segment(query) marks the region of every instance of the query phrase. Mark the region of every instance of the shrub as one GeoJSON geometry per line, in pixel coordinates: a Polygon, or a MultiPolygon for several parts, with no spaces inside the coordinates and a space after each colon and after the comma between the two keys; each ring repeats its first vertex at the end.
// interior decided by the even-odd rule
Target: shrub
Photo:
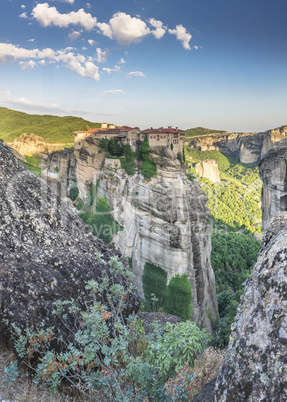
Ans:
{"type": "Polygon", "coordinates": [[[160,267],[149,262],[144,264],[144,273],[142,277],[142,281],[144,293],[145,301],[146,308],[150,311],[157,310],[163,306],[166,293],[167,285],[167,272],[160,267]],[[152,303],[151,299],[153,298],[154,294],[157,300],[154,299],[152,303]]]}
{"type": "Polygon", "coordinates": [[[69,198],[73,201],[75,201],[79,194],[79,190],[76,184],[74,185],[73,183],[73,185],[70,189],[69,194],[69,198]]]}
{"type": "Polygon", "coordinates": [[[116,138],[113,138],[109,140],[108,147],[108,152],[113,156],[121,156],[122,154],[122,150],[116,138]]]}
{"type": "Polygon", "coordinates": [[[173,144],[171,142],[170,147],[170,149],[173,150],[173,144]]]}
{"type": "Polygon", "coordinates": [[[180,153],[177,154],[177,158],[182,166],[183,163],[182,158],[182,157],[180,153]]]}
{"type": "Polygon", "coordinates": [[[144,177],[148,182],[151,178],[152,177],[156,175],[157,171],[156,165],[149,160],[145,160],[141,166],[141,171],[144,177]]]}
{"type": "Polygon", "coordinates": [[[168,313],[173,314],[181,318],[185,321],[190,319],[192,314],[192,296],[191,285],[187,275],[183,274],[183,275],[176,274],[170,281],[168,285],[167,291],[167,295],[165,300],[165,311],[168,313]]]}
{"type": "MultiPolygon", "coordinates": [[[[129,297],[135,290],[130,281],[133,276],[116,257],[112,257],[108,263],[103,260],[101,255],[97,253],[96,258],[101,264],[109,266],[109,271],[114,273],[112,277],[104,269],[102,278],[97,282],[93,279],[86,284],[88,295],[84,311],[77,307],[73,300],[56,302],[53,314],[61,318],[71,334],[70,343],[60,340],[61,351],[55,351],[52,346],[54,332],[52,328],[33,331],[28,329],[25,334],[20,336],[15,346],[19,355],[34,373],[34,383],[44,382],[56,394],[62,381],[65,380],[92,401],[133,401],[137,400],[174,401],[186,401],[186,389],[182,383],[175,391],[175,400],[166,392],[165,381],[187,362],[192,366],[197,355],[203,351],[211,337],[206,330],[201,331],[194,323],[182,323],[177,326],[167,324],[163,331],[156,324],[152,333],[146,336],[140,321],[134,316],[130,316],[125,322],[123,315],[129,297]],[[35,355],[41,356],[36,362],[31,362],[35,355]],[[117,283],[112,279],[117,277],[117,283]],[[67,320],[68,315],[71,319],[67,320]]],[[[17,374],[17,369],[9,370],[9,380],[17,374]]]]}
{"type": "Polygon", "coordinates": [[[99,147],[105,151],[108,151],[109,140],[107,139],[102,138],[99,143],[99,147]]]}

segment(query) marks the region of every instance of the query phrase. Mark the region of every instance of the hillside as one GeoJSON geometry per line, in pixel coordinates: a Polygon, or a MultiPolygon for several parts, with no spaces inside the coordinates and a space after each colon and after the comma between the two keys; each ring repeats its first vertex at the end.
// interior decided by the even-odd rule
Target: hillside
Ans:
{"type": "Polygon", "coordinates": [[[216,133],[223,134],[228,132],[224,130],[218,130],[210,129],[202,127],[197,127],[195,128],[191,128],[187,130],[186,131],[186,138],[200,137],[200,136],[212,134],[216,133]]]}
{"type": "Polygon", "coordinates": [[[44,138],[49,143],[74,143],[73,132],[84,128],[86,124],[89,128],[100,127],[100,123],[95,123],[85,120],[82,118],[70,116],[61,117],[50,115],[43,115],[29,114],[2,107],[0,107],[0,138],[5,141],[11,142],[23,133],[34,133],[44,138]]]}

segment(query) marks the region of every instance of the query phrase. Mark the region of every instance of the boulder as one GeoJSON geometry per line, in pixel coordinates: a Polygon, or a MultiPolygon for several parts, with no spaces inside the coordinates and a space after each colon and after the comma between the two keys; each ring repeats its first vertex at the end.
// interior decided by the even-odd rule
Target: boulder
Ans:
{"type": "MultiPolygon", "coordinates": [[[[62,202],[60,195],[53,192],[24,167],[7,147],[0,143],[0,319],[0,333],[3,341],[9,341],[13,336],[18,335],[27,327],[36,328],[42,326],[57,326],[57,336],[66,336],[65,327],[51,315],[56,300],[66,300],[73,297],[80,307],[84,305],[86,295],[85,284],[90,279],[98,280],[101,276],[104,266],[95,260],[95,252],[101,252],[105,261],[118,253],[98,239],[92,236],[88,227],[79,219],[77,215],[62,202]]],[[[135,294],[127,300],[127,309],[126,313],[136,311],[139,305],[139,297],[135,294]]]]}
{"type": "Polygon", "coordinates": [[[228,401],[275,401],[282,402],[287,400],[287,225],[287,214],[282,212],[272,219],[263,237],[263,245],[257,261],[245,286],[245,291],[234,322],[228,350],[216,381],[214,400],[223,402],[228,401]]]}

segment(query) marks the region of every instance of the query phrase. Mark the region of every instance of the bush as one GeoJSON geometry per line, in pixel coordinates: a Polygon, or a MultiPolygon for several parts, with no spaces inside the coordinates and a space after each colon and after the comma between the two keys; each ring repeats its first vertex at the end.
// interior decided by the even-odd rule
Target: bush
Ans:
{"type": "Polygon", "coordinates": [[[113,138],[109,140],[108,147],[108,152],[113,156],[121,156],[123,152],[116,138],[113,138]]]}
{"type": "MultiPolygon", "coordinates": [[[[52,346],[55,331],[51,328],[33,331],[28,329],[25,334],[20,336],[15,346],[19,355],[31,370],[35,372],[34,383],[44,382],[52,392],[57,393],[62,381],[68,382],[86,397],[93,401],[138,401],[142,400],[155,401],[187,401],[184,381],[175,391],[175,399],[170,398],[164,382],[187,362],[192,366],[196,357],[203,351],[210,339],[206,330],[201,331],[194,323],[181,323],[175,327],[168,323],[163,331],[156,323],[150,335],[146,335],[140,321],[134,316],[130,316],[127,320],[123,320],[123,313],[128,302],[135,289],[130,282],[132,275],[116,257],[112,257],[108,263],[103,260],[101,255],[97,253],[96,258],[101,264],[105,264],[113,274],[113,279],[104,269],[102,278],[98,282],[91,280],[86,284],[87,298],[85,310],[78,308],[73,300],[56,302],[53,313],[64,321],[71,334],[71,341],[59,340],[60,351],[54,350],[52,346]],[[40,357],[37,362],[31,363],[35,355],[40,357]],[[117,277],[117,284],[112,280],[117,277]],[[129,285],[122,285],[128,281],[129,285]]],[[[17,367],[9,370],[9,379],[17,375],[17,367]]]]}
{"type": "Polygon", "coordinates": [[[150,181],[151,177],[155,176],[157,174],[157,170],[156,165],[149,160],[145,160],[141,166],[141,171],[145,179],[145,180],[150,181]]]}
{"type": "Polygon", "coordinates": [[[99,147],[105,151],[108,151],[109,140],[107,139],[102,138],[99,143],[99,147]]]}
{"type": "Polygon", "coordinates": [[[167,313],[175,315],[181,318],[185,321],[190,319],[192,314],[192,296],[191,285],[187,275],[183,274],[183,275],[176,274],[170,281],[167,290],[167,295],[165,305],[165,310],[167,313]]]}
{"type": "Polygon", "coordinates": [[[167,272],[160,267],[149,262],[144,264],[144,273],[142,277],[142,281],[145,299],[146,303],[145,304],[146,308],[150,311],[158,311],[160,307],[162,307],[164,303],[164,299],[166,294],[167,284],[167,272]],[[153,299],[153,302],[152,299],[154,294],[157,300],[153,299]]]}
{"type": "Polygon", "coordinates": [[[75,201],[79,194],[79,190],[76,184],[74,186],[74,183],[69,192],[69,198],[73,201],[75,201]]]}

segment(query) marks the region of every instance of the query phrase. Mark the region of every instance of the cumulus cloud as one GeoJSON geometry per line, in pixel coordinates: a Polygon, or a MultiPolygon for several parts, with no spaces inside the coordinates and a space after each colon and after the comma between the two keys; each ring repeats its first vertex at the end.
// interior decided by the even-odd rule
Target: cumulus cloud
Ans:
{"type": "Polygon", "coordinates": [[[98,23],[97,25],[103,34],[111,39],[115,39],[120,45],[129,45],[132,43],[136,43],[141,41],[141,39],[150,33],[150,31],[145,22],[138,18],[132,17],[127,14],[122,12],[118,12],[110,19],[109,24],[105,23],[98,23]]]}
{"type": "Polygon", "coordinates": [[[81,32],[79,31],[75,31],[71,32],[68,36],[68,38],[72,41],[73,41],[80,37],[81,36],[81,32]]]}
{"type": "Polygon", "coordinates": [[[98,63],[102,63],[107,61],[107,57],[109,53],[109,50],[102,51],[101,48],[98,48],[96,49],[97,55],[96,59],[98,63]]]}
{"type": "Polygon", "coordinates": [[[124,64],[127,62],[122,58],[121,58],[118,64],[124,64]]]}
{"type": "Polygon", "coordinates": [[[191,49],[189,43],[192,37],[192,35],[187,32],[185,27],[181,26],[183,25],[178,25],[177,24],[176,29],[170,29],[167,31],[171,34],[176,36],[176,38],[182,42],[184,48],[188,50],[190,50],[191,49]]]}
{"type": "Polygon", "coordinates": [[[88,42],[90,45],[91,46],[98,44],[97,43],[97,42],[91,39],[89,39],[88,42]]]}
{"type": "Polygon", "coordinates": [[[32,11],[32,15],[42,26],[47,27],[53,25],[59,27],[67,27],[70,25],[81,25],[84,29],[89,30],[93,29],[96,25],[98,19],[94,17],[89,13],[85,13],[84,9],[80,9],[76,12],[73,11],[69,13],[65,14],[59,13],[56,7],[50,7],[47,2],[42,4],[38,4],[32,11]]]}
{"type": "Polygon", "coordinates": [[[14,62],[19,60],[20,68],[33,68],[36,63],[32,59],[41,59],[41,64],[44,65],[42,60],[46,60],[50,63],[62,63],[66,67],[84,77],[90,78],[95,80],[99,80],[99,71],[98,66],[94,64],[93,59],[86,59],[86,57],[80,54],[76,54],[72,52],[73,48],[69,47],[63,50],[54,51],[52,48],[46,48],[41,50],[37,49],[30,49],[21,48],[12,44],[0,43],[0,63],[14,62]],[[26,59],[31,59],[28,61],[23,61],[26,59]]]}
{"type": "Polygon", "coordinates": [[[28,17],[26,12],[24,12],[20,14],[19,17],[20,18],[27,19],[28,17]]]}
{"type": "Polygon", "coordinates": [[[129,78],[136,77],[146,77],[144,73],[140,71],[134,71],[136,72],[131,72],[127,74],[128,79],[129,78]]]}
{"type": "Polygon", "coordinates": [[[31,69],[35,67],[36,63],[35,61],[31,60],[26,62],[20,61],[19,64],[22,69],[26,69],[31,68],[31,69]]]}
{"type": "Polygon", "coordinates": [[[151,31],[151,32],[155,37],[157,39],[161,39],[164,35],[166,32],[166,28],[164,27],[162,22],[153,18],[152,17],[149,21],[150,24],[156,29],[151,31]]]}
{"type": "Polygon", "coordinates": [[[71,4],[74,4],[74,0],[50,0],[53,1],[58,1],[71,4]]]}
{"type": "Polygon", "coordinates": [[[111,94],[115,95],[119,94],[123,94],[126,93],[122,90],[118,89],[114,90],[105,90],[104,93],[107,94],[111,94]]]}
{"type": "Polygon", "coordinates": [[[27,8],[26,7],[26,6],[22,4],[21,7],[23,9],[27,8]]]}
{"type": "Polygon", "coordinates": [[[114,68],[108,68],[104,67],[103,70],[104,71],[108,73],[109,74],[111,74],[111,72],[116,72],[120,71],[120,67],[117,65],[116,64],[114,68]]]}

